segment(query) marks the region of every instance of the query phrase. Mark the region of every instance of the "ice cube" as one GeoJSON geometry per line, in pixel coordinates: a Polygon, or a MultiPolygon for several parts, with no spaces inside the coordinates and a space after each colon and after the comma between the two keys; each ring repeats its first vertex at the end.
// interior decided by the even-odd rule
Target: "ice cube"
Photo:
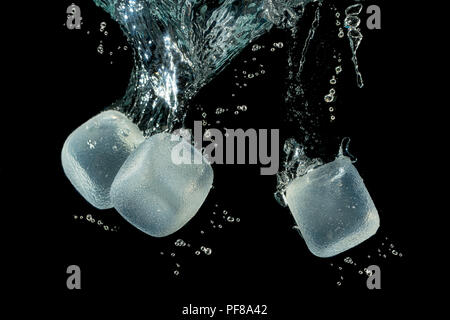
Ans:
{"type": "Polygon", "coordinates": [[[152,236],[162,237],[172,234],[181,228],[194,216],[201,206],[209,193],[213,180],[213,170],[198,150],[180,136],[166,133],[160,133],[149,138],[132,153],[119,171],[112,185],[111,192],[111,201],[118,212],[135,227],[152,236]],[[197,163],[179,163],[175,150],[183,151],[185,157],[200,159],[197,163]],[[172,155],[173,151],[176,156],[172,155]]]}
{"type": "Polygon", "coordinates": [[[90,203],[94,206],[100,209],[105,209],[113,207],[110,201],[110,187],[117,173],[124,162],[133,150],[144,141],[143,135],[136,125],[131,122],[126,116],[119,112],[115,111],[105,111],[92,118],[71,133],[64,143],[61,156],[62,164],[65,173],[68,178],[81,195],[90,203]]]}
{"type": "Polygon", "coordinates": [[[286,196],[288,205],[297,223],[303,237],[310,251],[315,255],[321,257],[331,257],[349,249],[359,244],[375,234],[379,226],[379,218],[378,213],[361,177],[349,158],[341,156],[335,160],[313,170],[291,182],[287,188],[286,196]]]}

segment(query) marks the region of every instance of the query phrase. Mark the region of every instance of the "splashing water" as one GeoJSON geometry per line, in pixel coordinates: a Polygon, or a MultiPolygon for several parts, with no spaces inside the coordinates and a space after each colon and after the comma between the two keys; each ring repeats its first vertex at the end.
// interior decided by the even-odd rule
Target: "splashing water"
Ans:
{"type": "Polygon", "coordinates": [[[285,143],[283,148],[284,154],[284,159],[281,165],[282,169],[277,174],[277,189],[275,193],[275,197],[278,203],[286,208],[287,204],[285,195],[286,189],[290,182],[296,178],[304,175],[313,169],[323,164],[322,160],[317,158],[312,160],[305,155],[305,148],[294,139],[290,137],[285,143]]]}
{"type": "Polygon", "coordinates": [[[286,28],[293,27],[301,16],[304,5],[313,0],[274,0],[252,1],[222,0],[218,1],[195,0],[94,0],[95,3],[109,13],[113,19],[119,23],[133,49],[134,55],[134,66],[125,96],[111,106],[127,114],[147,135],[171,129],[183,123],[186,112],[186,104],[196,93],[229,63],[231,59],[253,40],[263,34],[275,25],[286,28]]]}
{"type": "MultiPolygon", "coordinates": [[[[274,193],[275,198],[279,204],[285,207],[287,206],[286,196],[285,195],[287,186],[296,178],[303,176],[312,170],[324,164],[320,158],[309,158],[305,153],[305,146],[297,142],[294,138],[291,138],[286,140],[283,147],[284,157],[283,161],[281,165],[282,170],[277,173],[277,186],[275,194],[274,193]]],[[[347,137],[342,139],[339,150],[336,158],[347,157],[351,159],[352,163],[356,162],[357,158],[350,153],[349,150],[351,139],[347,137]]]]}
{"type": "Polygon", "coordinates": [[[360,31],[358,27],[360,24],[360,20],[358,16],[362,9],[362,4],[355,4],[346,8],[345,12],[346,16],[344,22],[344,26],[348,29],[347,36],[349,40],[352,53],[352,60],[354,67],[357,79],[357,84],[359,88],[362,88],[364,85],[361,73],[360,74],[356,53],[363,38],[363,36],[360,31]]]}

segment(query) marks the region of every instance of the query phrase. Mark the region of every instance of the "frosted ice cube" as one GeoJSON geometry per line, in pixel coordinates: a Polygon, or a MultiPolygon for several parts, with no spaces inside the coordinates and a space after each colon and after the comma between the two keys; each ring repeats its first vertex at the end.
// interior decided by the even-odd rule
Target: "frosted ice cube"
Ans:
{"type": "Polygon", "coordinates": [[[310,251],[315,255],[321,257],[328,257],[336,255],[357,245],[375,234],[379,226],[379,218],[377,210],[357,170],[348,157],[339,157],[334,161],[319,167],[296,179],[288,185],[286,196],[288,205],[297,223],[303,237],[310,251]]]}
{"type": "Polygon", "coordinates": [[[105,209],[113,207],[110,201],[110,187],[117,173],[124,162],[133,150],[144,141],[143,135],[136,125],[131,122],[126,116],[119,112],[115,111],[106,111],[92,118],[71,133],[64,143],[61,156],[62,164],[65,173],[68,178],[81,195],[90,203],[94,206],[100,209],[105,209]]]}
{"type": "Polygon", "coordinates": [[[129,222],[137,228],[151,236],[162,237],[172,234],[181,228],[194,216],[201,206],[209,193],[213,180],[213,171],[209,163],[207,163],[199,151],[181,137],[166,133],[160,133],[149,138],[132,153],[119,171],[112,185],[111,192],[111,201],[118,212],[129,222]],[[191,157],[195,157],[200,160],[198,164],[192,163],[188,164],[172,161],[172,151],[178,148],[191,157]]]}

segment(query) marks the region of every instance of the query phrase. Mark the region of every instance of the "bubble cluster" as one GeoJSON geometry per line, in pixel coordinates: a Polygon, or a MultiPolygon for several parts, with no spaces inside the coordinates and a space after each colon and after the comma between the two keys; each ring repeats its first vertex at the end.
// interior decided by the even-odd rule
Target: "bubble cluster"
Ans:
{"type": "Polygon", "coordinates": [[[174,259],[177,259],[175,271],[178,271],[178,275],[174,273],[175,277],[181,275],[181,267],[184,261],[185,263],[190,262],[190,257],[211,256],[213,253],[213,248],[207,244],[211,236],[215,234],[219,234],[219,230],[225,230],[227,225],[235,224],[240,222],[240,218],[231,214],[230,210],[226,208],[222,208],[217,203],[210,212],[210,216],[204,222],[200,222],[198,232],[199,238],[194,237],[189,240],[185,238],[179,238],[168,243],[166,250],[159,250],[159,256],[168,256],[168,263],[172,264],[174,259]]]}
{"type": "Polygon", "coordinates": [[[336,269],[338,278],[342,286],[345,273],[348,275],[352,273],[360,276],[367,277],[372,275],[369,266],[374,265],[380,266],[381,264],[385,263],[391,259],[403,258],[403,254],[396,249],[396,245],[392,242],[388,245],[387,244],[390,238],[385,236],[378,240],[378,245],[376,246],[376,252],[368,254],[365,256],[356,258],[354,257],[347,256],[343,258],[339,257],[333,258],[333,262],[330,263],[330,266],[336,269]]]}
{"type": "Polygon", "coordinates": [[[96,218],[91,214],[87,214],[86,216],[80,215],[73,215],[73,219],[82,222],[80,221],[85,221],[91,224],[95,225],[104,231],[108,231],[117,232],[119,229],[119,227],[115,225],[111,225],[98,218],[96,218]]]}

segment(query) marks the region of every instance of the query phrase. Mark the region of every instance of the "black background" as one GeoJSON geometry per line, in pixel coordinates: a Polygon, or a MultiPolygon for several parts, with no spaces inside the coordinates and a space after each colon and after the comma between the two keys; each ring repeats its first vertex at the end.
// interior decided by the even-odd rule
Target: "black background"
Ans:
{"type": "MultiPolygon", "coordinates": [[[[70,302],[85,298],[137,296],[147,301],[145,308],[162,313],[161,319],[181,318],[181,306],[189,304],[222,306],[226,304],[267,304],[274,320],[282,313],[298,314],[302,300],[313,294],[341,296],[342,291],[364,299],[380,298],[389,301],[401,294],[408,295],[417,284],[417,279],[411,276],[413,268],[413,231],[408,222],[415,214],[413,200],[407,190],[411,185],[411,171],[416,165],[409,160],[414,151],[414,135],[407,120],[412,108],[404,99],[404,93],[410,89],[410,68],[415,59],[405,53],[406,38],[399,37],[408,27],[398,19],[401,11],[384,1],[373,1],[365,4],[378,4],[382,11],[382,30],[366,30],[364,10],[361,15],[364,38],[358,53],[360,67],[365,83],[364,89],[357,89],[346,37],[326,47],[315,45],[309,61],[319,60],[330,47],[342,53],[344,73],[339,80],[335,123],[321,122],[322,147],[317,151],[326,158],[336,153],[341,138],[347,136],[352,138],[351,150],[359,159],[356,165],[379,211],[381,224],[378,234],[354,249],[330,259],[321,259],[313,256],[292,226],[294,222],[288,210],[278,205],[273,196],[276,184],[275,176],[259,176],[259,166],[214,166],[215,187],[196,217],[178,233],[163,239],[151,238],[128,225],[113,209],[102,212],[93,208],[78,194],[64,175],[60,162],[60,152],[65,139],[73,130],[123,95],[132,65],[131,51],[115,51],[112,58],[96,53],[99,39],[112,48],[126,44],[119,27],[99,8],[90,1],[78,0],[84,22],[81,30],[69,30],[65,27],[66,9],[72,1],[62,1],[52,6],[47,22],[50,29],[41,33],[40,39],[28,39],[37,58],[26,57],[25,65],[31,62],[38,67],[38,78],[30,91],[23,91],[23,95],[38,93],[24,124],[26,137],[33,140],[28,156],[35,159],[29,200],[18,201],[20,209],[24,213],[27,235],[19,234],[17,238],[27,237],[15,263],[22,267],[38,264],[39,289],[70,302]],[[365,278],[352,271],[345,274],[341,287],[336,285],[340,275],[335,266],[345,266],[343,259],[350,255],[354,261],[363,261],[367,254],[376,252],[384,237],[389,237],[388,243],[393,243],[404,256],[372,259],[373,263],[382,266],[382,291],[369,291],[366,287],[365,278]],[[242,219],[239,224],[228,225],[221,231],[215,231],[202,240],[199,231],[207,224],[215,204],[242,219]],[[166,257],[177,238],[190,239],[197,245],[205,244],[213,249],[213,255],[196,257],[179,249],[176,260],[166,257]],[[118,233],[104,232],[94,225],[75,221],[72,216],[90,214],[121,227],[118,233]],[[72,264],[80,265],[82,272],[82,291],[69,291],[66,287],[66,267],[72,264]],[[100,21],[107,21],[108,39],[98,32],[100,21]],[[174,262],[181,263],[180,276],[173,276],[174,262]]],[[[257,59],[266,65],[267,75],[251,82],[246,90],[235,90],[234,69],[243,70],[244,62],[254,56],[249,47],[214,80],[204,88],[192,102],[192,106],[203,106],[203,111],[193,108],[187,119],[200,119],[204,110],[214,123],[214,108],[225,105],[231,107],[246,103],[248,111],[235,117],[232,112],[221,118],[223,128],[281,128],[282,139],[296,133],[296,128],[283,119],[287,47],[272,55],[266,50],[257,59]],[[231,93],[238,93],[235,101],[231,97],[231,93]]],[[[318,90],[328,88],[329,76],[321,76],[335,67],[325,58],[318,70],[309,70],[305,76],[316,82],[318,90]]],[[[274,30],[256,42],[269,46],[274,42],[282,41],[286,44],[287,34],[274,30]]],[[[336,2],[341,13],[350,2],[336,2]]],[[[328,25],[325,21],[320,27],[325,40],[328,25]]],[[[3,170],[3,176],[12,177],[11,171],[3,170]]],[[[16,164],[29,161],[23,156],[16,164]]],[[[336,40],[336,27],[330,37],[336,40]]],[[[22,180],[19,185],[28,185],[22,180]]]]}

